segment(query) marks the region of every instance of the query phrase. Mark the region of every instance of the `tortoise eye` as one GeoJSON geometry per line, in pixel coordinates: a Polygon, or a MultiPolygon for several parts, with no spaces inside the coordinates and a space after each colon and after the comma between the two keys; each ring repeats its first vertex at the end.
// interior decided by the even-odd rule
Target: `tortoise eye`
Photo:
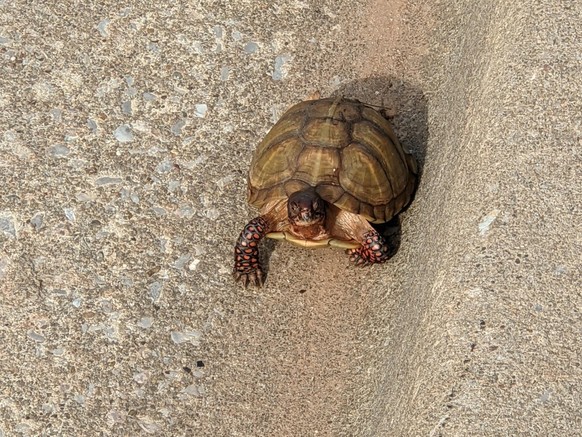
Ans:
{"type": "Polygon", "coordinates": [[[319,199],[318,201],[317,199],[313,201],[312,206],[313,210],[316,211],[320,208],[320,206],[319,199]]]}
{"type": "Polygon", "coordinates": [[[299,207],[296,203],[292,203],[291,202],[290,209],[293,214],[297,214],[299,211],[299,207]]]}

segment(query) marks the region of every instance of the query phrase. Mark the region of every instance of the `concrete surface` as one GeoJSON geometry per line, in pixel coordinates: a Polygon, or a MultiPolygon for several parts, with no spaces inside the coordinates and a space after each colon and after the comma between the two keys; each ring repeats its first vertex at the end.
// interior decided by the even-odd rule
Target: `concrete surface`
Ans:
{"type": "Polygon", "coordinates": [[[353,436],[578,435],[582,433],[581,393],[582,275],[581,42],[581,3],[525,0],[514,2],[427,1],[237,1],[101,3],[0,1],[0,275],[0,329],[0,436],[155,435],[182,436],[353,436]],[[414,203],[402,216],[400,251],[388,264],[363,270],[350,267],[344,254],[333,250],[305,251],[286,245],[268,244],[269,280],[261,291],[236,288],[231,281],[232,244],[246,220],[254,214],[245,204],[245,176],[253,149],[280,113],[316,88],[326,96],[339,93],[389,107],[398,134],[423,162],[422,180],[414,203]]]}

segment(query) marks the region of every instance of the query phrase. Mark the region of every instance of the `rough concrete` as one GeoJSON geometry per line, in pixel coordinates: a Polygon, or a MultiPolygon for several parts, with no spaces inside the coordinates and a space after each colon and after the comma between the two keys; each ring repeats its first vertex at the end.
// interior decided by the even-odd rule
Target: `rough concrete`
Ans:
{"type": "Polygon", "coordinates": [[[346,0],[277,2],[236,0],[231,2],[157,3],[155,7],[140,2],[85,4],[0,2],[0,279],[2,323],[0,327],[0,435],[390,436],[427,435],[576,435],[582,433],[580,335],[582,331],[581,148],[581,7],[578,3],[525,0],[517,2],[350,2],[346,0]],[[363,270],[350,267],[344,254],[333,250],[305,251],[283,244],[268,244],[269,278],[264,290],[244,290],[233,285],[230,275],[233,240],[252,212],[245,204],[245,176],[253,148],[280,113],[316,88],[326,96],[339,93],[389,107],[397,133],[424,165],[415,203],[402,215],[400,251],[388,264],[363,270]]]}

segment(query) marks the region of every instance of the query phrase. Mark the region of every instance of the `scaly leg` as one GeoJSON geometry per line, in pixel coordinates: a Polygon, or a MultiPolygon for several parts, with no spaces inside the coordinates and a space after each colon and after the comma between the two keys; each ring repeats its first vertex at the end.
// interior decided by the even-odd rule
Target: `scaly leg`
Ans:
{"type": "Polygon", "coordinates": [[[264,277],[259,260],[259,251],[258,246],[261,239],[268,233],[269,229],[268,222],[263,217],[259,216],[248,223],[240,234],[235,246],[235,262],[233,270],[233,275],[236,281],[242,283],[245,289],[249,283],[255,286],[262,286],[264,281],[264,277]]]}

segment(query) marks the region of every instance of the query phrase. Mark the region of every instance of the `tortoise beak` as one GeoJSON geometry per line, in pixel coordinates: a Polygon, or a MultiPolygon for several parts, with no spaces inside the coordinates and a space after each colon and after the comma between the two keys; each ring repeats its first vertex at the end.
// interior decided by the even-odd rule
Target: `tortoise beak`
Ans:
{"type": "Polygon", "coordinates": [[[312,219],[312,211],[309,209],[305,209],[300,212],[300,217],[302,221],[306,222],[310,222],[312,219]]]}

